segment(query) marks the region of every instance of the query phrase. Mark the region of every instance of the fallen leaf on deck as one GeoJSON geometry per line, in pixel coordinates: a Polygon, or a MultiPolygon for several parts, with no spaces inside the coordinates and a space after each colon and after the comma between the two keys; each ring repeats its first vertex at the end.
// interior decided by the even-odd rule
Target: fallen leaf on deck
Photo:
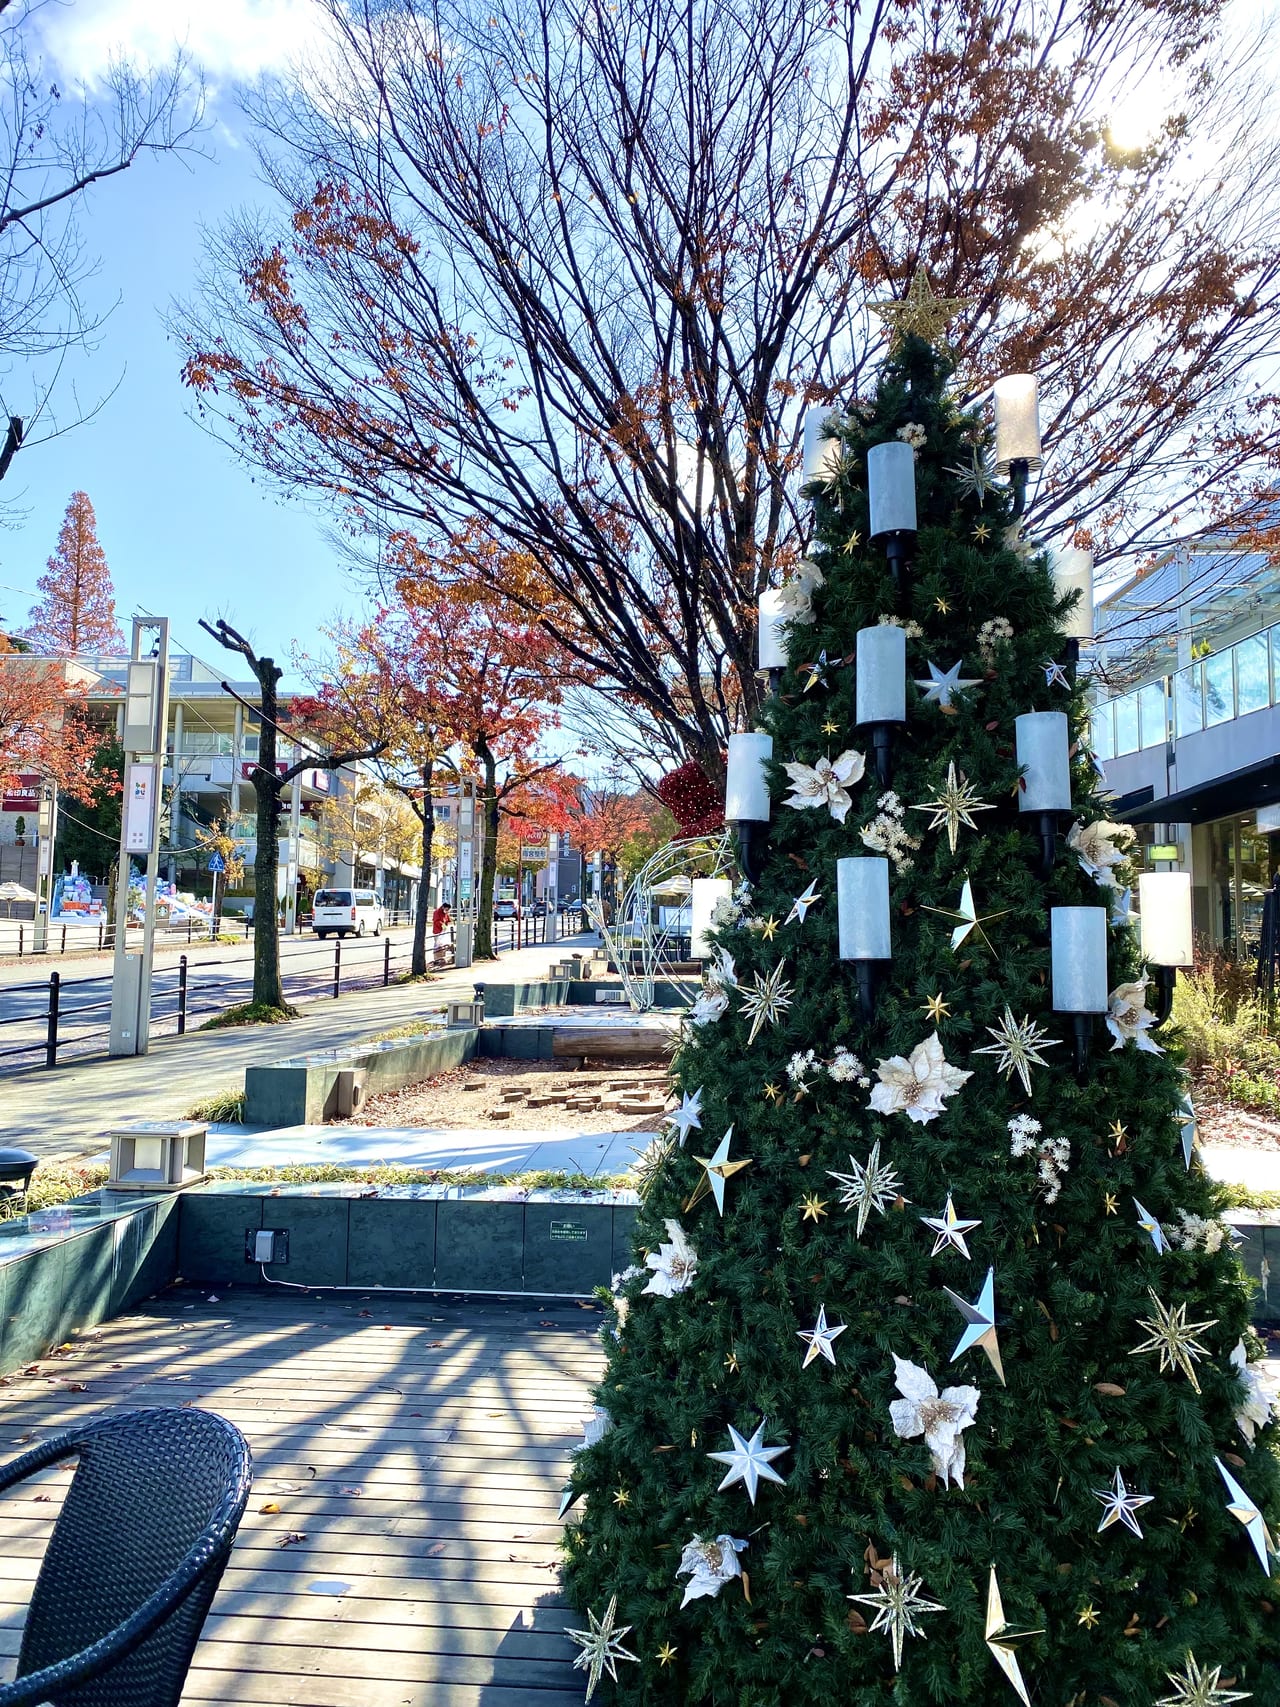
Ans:
{"type": "Polygon", "coordinates": [[[444,1553],[445,1549],[445,1544],[441,1542],[436,1542],[426,1549],[429,1556],[438,1556],[444,1553]]]}
{"type": "Polygon", "coordinates": [[[278,1502],[272,1501],[263,1505],[259,1508],[260,1514],[272,1514],[279,1513],[281,1508],[278,1502]]]}

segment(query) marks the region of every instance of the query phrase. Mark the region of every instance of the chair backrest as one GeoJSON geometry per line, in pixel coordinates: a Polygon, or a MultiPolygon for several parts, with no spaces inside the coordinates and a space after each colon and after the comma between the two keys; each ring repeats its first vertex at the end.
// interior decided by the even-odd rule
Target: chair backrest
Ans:
{"type": "Polygon", "coordinates": [[[55,1698],[60,1707],[176,1707],[199,1634],[225,1565],[249,1492],[252,1459],[244,1436],[223,1418],[197,1409],[152,1409],[109,1415],[68,1436],[79,1460],[39,1571],[23,1633],[18,1668],[19,1678],[82,1652],[134,1616],[192,1554],[195,1569],[157,1627],[128,1655],[97,1678],[55,1698]]]}

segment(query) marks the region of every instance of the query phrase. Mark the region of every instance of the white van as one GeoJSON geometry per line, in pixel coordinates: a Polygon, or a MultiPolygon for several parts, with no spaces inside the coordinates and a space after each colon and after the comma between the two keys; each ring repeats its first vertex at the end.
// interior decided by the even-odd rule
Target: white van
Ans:
{"type": "Polygon", "coordinates": [[[367,933],[376,937],[381,934],[385,920],[381,901],[373,891],[353,889],[322,889],[316,892],[313,902],[312,925],[318,937],[324,940],[332,932],[341,938],[349,933],[361,938],[367,933]]]}

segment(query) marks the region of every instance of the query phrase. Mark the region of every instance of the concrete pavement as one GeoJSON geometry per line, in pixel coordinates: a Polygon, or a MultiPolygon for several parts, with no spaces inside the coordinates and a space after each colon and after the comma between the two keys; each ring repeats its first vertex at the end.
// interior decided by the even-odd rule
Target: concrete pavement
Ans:
{"type": "Polygon", "coordinates": [[[244,1069],[312,1049],[344,1046],[407,1022],[451,999],[469,998],[476,982],[503,983],[529,981],[544,976],[551,963],[596,940],[588,935],[512,952],[465,970],[450,969],[425,983],[388,986],[311,1004],[289,1025],[239,1028],[160,1039],[145,1056],[99,1060],[47,1070],[35,1069],[0,1080],[0,1142],[25,1147],[46,1158],[72,1159],[101,1153],[114,1126],[132,1120],[173,1118],[212,1094],[242,1089],[244,1069]]]}

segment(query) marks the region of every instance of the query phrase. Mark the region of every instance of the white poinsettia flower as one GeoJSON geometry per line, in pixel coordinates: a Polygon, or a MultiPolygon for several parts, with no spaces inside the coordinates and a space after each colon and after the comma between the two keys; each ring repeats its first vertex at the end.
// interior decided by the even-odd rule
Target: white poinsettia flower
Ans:
{"type": "Polygon", "coordinates": [[[1136,834],[1132,827],[1103,820],[1087,825],[1078,819],[1066,836],[1067,845],[1076,855],[1082,869],[1103,887],[1118,888],[1114,870],[1129,858],[1128,850],[1136,834]]]}
{"type": "Polygon", "coordinates": [[[706,989],[695,1001],[687,1011],[687,1017],[692,1024],[700,1026],[716,1021],[728,1010],[728,995],[721,989],[706,989]]]}
{"type": "Polygon", "coordinates": [[[574,1451],[581,1451],[598,1443],[614,1426],[612,1417],[606,1408],[594,1405],[590,1416],[584,1422],[584,1439],[574,1451]]]}
{"type": "Polygon", "coordinates": [[[980,1392],[973,1386],[950,1387],[940,1392],[925,1368],[894,1355],[896,1384],[903,1397],[889,1405],[895,1431],[900,1438],[909,1439],[923,1435],[932,1455],[936,1472],[948,1487],[953,1477],[958,1487],[964,1487],[965,1451],[960,1433],[975,1421],[980,1392]]]}
{"type": "Polygon", "coordinates": [[[1240,1341],[1231,1353],[1231,1363],[1235,1366],[1245,1397],[1234,1418],[1241,1432],[1252,1447],[1256,1430],[1268,1424],[1277,1408],[1277,1395],[1274,1385],[1268,1378],[1261,1364],[1248,1362],[1244,1343],[1240,1341]]]}
{"type": "Polygon", "coordinates": [[[1127,1041],[1133,1041],[1139,1050],[1152,1053],[1164,1053],[1163,1048],[1146,1034],[1156,1022],[1156,1017],[1146,1006],[1146,982],[1123,983],[1111,993],[1106,1025],[1116,1041],[1112,1045],[1113,1051],[1122,1048],[1127,1041]]]}
{"type": "Polygon", "coordinates": [[[812,767],[796,761],[787,763],[784,767],[790,779],[792,793],[782,804],[797,810],[827,807],[835,821],[843,823],[851,805],[848,787],[861,779],[865,771],[864,755],[850,748],[833,761],[824,756],[812,767]]]}
{"type": "Polygon", "coordinates": [[[923,1124],[935,1118],[944,1111],[945,1098],[957,1092],[972,1075],[970,1071],[956,1069],[946,1062],[938,1035],[936,1031],[913,1050],[910,1058],[896,1057],[879,1061],[875,1070],[880,1081],[872,1090],[869,1106],[874,1111],[887,1114],[904,1111],[910,1120],[923,1124]]]}
{"type": "Polygon", "coordinates": [[[683,1549],[676,1576],[689,1575],[681,1608],[696,1598],[716,1597],[725,1583],[742,1575],[737,1555],[747,1549],[748,1542],[724,1534],[705,1540],[696,1534],[683,1549]]]}
{"type": "Polygon", "coordinates": [[[661,1243],[657,1252],[648,1252],[644,1264],[653,1271],[649,1280],[643,1289],[643,1294],[670,1297],[690,1287],[697,1268],[697,1254],[686,1238],[678,1222],[668,1218],[664,1223],[670,1243],[661,1243]]]}
{"type": "Polygon", "coordinates": [[[738,983],[734,956],[721,947],[714,958],[706,974],[707,981],[713,988],[726,989],[736,988],[738,983]]]}

